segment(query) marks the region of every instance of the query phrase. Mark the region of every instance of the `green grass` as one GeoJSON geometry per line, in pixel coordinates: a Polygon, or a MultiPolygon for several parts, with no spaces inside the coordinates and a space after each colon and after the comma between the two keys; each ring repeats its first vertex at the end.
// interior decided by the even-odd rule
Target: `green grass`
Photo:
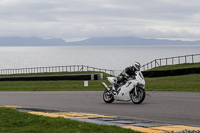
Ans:
{"type": "Polygon", "coordinates": [[[0,132],[3,133],[136,133],[135,131],[127,129],[124,129],[116,126],[112,126],[100,125],[72,120],[59,117],[60,118],[54,118],[41,116],[29,114],[24,112],[19,112],[15,110],[6,108],[0,108],[0,132]]]}
{"type": "Polygon", "coordinates": [[[178,91],[195,92],[200,92],[200,74],[191,74],[191,75],[173,76],[166,77],[152,78],[145,78],[146,82],[146,88],[144,89],[151,91],[178,91]]]}
{"type": "MultiPolygon", "coordinates": [[[[107,80],[103,80],[87,81],[89,82],[89,86],[88,87],[84,87],[84,81],[67,81],[64,80],[60,81],[6,81],[0,82],[0,91],[103,91],[104,89],[101,84],[102,81],[107,82],[105,83],[109,84],[107,80]]],[[[145,78],[146,84],[146,90],[155,91],[183,91],[200,92],[200,74],[190,74],[192,75],[172,76],[168,77],[150,78],[145,78]]]]}
{"type": "MultiPolygon", "coordinates": [[[[151,78],[145,78],[146,82],[146,90],[155,91],[185,91],[196,92],[200,92],[200,74],[190,74],[190,75],[172,76],[165,77],[151,78]]],[[[200,68],[200,63],[187,63],[185,64],[173,65],[157,67],[149,70],[150,71],[168,70],[182,69],[189,68],[200,68]]]]}
{"type": "MultiPolygon", "coordinates": [[[[103,91],[104,89],[101,84],[101,82],[105,82],[109,84],[106,78],[106,77],[111,75],[103,73],[104,77],[103,80],[99,80],[87,81],[89,82],[89,86],[88,87],[84,87],[84,81],[77,80],[75,81],[64,80],[58,81],[1,81],[0,84],[0,91],[103,91]]],[[[151,91],[183,91],[200,92],[200,74],[190,74],[192,75],[172,76],[168,77],[150,78],[145,78],[146,84],[146,88],[144,89],[151,91]]],[[[55,74],[57,75],[62,73],[44,73],[46,75],[55,74]]],[[[91,72],[84,72],[84,74],[93,73],[91,72]]],[[[80,72],[78,73],[69,73],[72,74],[80,74],[80,72]]],[[[30,76],[33,74],[29,74],[28,76],[30,76]]],[[[27,76],[28,75],[23,75],[23,76],[27,76]]],[[[61,74],[65,74],[67,73],[63,73],[61,74]]]]}
{"type": "Polygon", "coordinates": [[[178,69],[193,68],[200,68],[200,63],[186,63],[184,64],[173,65],[163,66],[157,67],[149,70],[147,71],[151,71],[166,70],[173,70],[178,69]]]}
{"type": "Polygon", "coordinates": [[[92,91],[98,91],[103,90],[103,88],[101,84],[102,80],[88,81],[90,86],[84,87],[84,81],[70,81],[62,80],[60,81],[6,81],[0,82],[0,91],[92,91]]]}
{"type": "MultiPolygon", "coordinates": [[[[109,84],[106,77],[111,75],[104,73],[103,74],[103,80],[90,80],[88,81],[89,85],[90,86],[84,87],[84,81],[82,80],[69,80],[51,81],[1,81],[0,84],[0,91],[97,91],[104,90],[104,89],[101,84],[101,82],[105,82],[109,84]]],[[[90,74],[95,73],[93,72],[75,72],[69,73],[63,72],[65,73],[50,73],[32,74],[14,75],[3,75],[3,77],[8,76],[26,76],[43,75],[54,75],[73,74],[90,74]]],[[[100,73],[101,72],[94,72],[96,73],[100,73]]]]}

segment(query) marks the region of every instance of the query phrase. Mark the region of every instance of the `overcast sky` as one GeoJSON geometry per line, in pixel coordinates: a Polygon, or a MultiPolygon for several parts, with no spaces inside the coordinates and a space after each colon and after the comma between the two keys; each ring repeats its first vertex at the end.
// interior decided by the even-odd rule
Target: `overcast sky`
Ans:
{"type": "Polygon", "coordinates": [[[59,38],[70,40],[74,38],[103,37],[132,36],[146,38],[165,38],[189,40],[200,40],[200,1],[196,0],[0,0],[0,37],[8,37],[12,36],[25,37],[59,38]]]}

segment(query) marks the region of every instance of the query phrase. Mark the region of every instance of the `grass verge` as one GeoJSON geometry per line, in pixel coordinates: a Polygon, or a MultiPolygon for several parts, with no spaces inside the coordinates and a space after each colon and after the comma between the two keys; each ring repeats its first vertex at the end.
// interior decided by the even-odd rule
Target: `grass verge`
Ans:
{"type": "MultiPolygon", "coordinates": [[[[103,91],[104,89],[101,84],[101,82],[106,82],[108,85],[109,83],[106,78],[106,77],[111,75],[109,75],[104,73],[104,77],[103,80],[98,80],[88,81],[90,86],[84,87],[84,81],[77,80],[75,81],[64,80],[58,81],[1,81],[0,84],[0,91],[103,91]]],[[[145,78],[146,83],[146,87],[145,90],[152,91],[185,91],[196,92],[200,92],[200,74],[190,74],[192,75],[172,76],[168,77],[150,78],[145,78]]],[[[76,74],[80,74],[80,71],[79,73],[76,74]]],[[[53,73],[56,74],[58,73],[53,73]]],[[[65,74],[67,73],[62,73],[65,74]]]]}
{"type": "MultiPolygon", "coordinates": [[[[104,89],[101,84],[102,81],[107,83],[109,84],[107,80],[107,76],[111,76],[109,74],[103,73],[103,80],[92,80],[88,81],[90,86],[84,87],[84,81],[82,80],[72,80],[48,81],[1,81],[0,84],[0,91],[97,91],[104,90],[104,89]]],[[[24,76],[49,75],[55,75],[74,74],[94,74],[94,72],[61,72],[63,73],[49,73],[31,74],[24,74],[6,75],[1,75],[1,77],[18,76],[24,76]]],[[[96,73],[101,73],[99,72],[95,72],[96,73]]]]}
{"type": "MultiPolygon", "coordinates": [[[[107,80],[102,80],[88,81],[90,86],[84,87],[84,81],[67,81],[63,80],[61,81],[6,81],[0,82],[0,91],[103,91],[104,89],[101,84],[102,81],[107,82],[105,83],[109,84],[107,80]]],[[[190,74],[192,75],[172,76],[168,77],[150,78],[145,78],[146,83],[146,87],[145,90],[150,91],[185,91],[196,92],[200,92],[200,74],[190,74]]]]}
{"type": "Polygon", "coordinates": [[[88,81],[89,86],[85,87],[84,86],[84,81],[68,81],[63,80],[59,81],[6,81],[0,82],[0,91],[97,91],[104,90],[104,89],[101,84],[102,80],[96,81],[98,80],[92,81],[88,81]]]}
{"type": "Polygon", "coordinates": [[[179,91],[196,92],[200,92],[200,74],[190,74],[192,75],[175,76],[164,77],[156,78],[145,78],[146,82],[146,90],[153,91],[179,91]]]}
{"type": "Polygon", "coordinates": [[[0,132],[3,133],[23,133],[21,132],[28,133],[103,133],[107,132],[120,133],[139,133],[132,130],[126,129],[121,128],[116,126],[112,126],[100,125],[72,120],[59,117],[60,118],[55,118],[40,116],[30,114],[23,112],[19,112],[15,110],[1,107],[0,110],[0,132]]]}

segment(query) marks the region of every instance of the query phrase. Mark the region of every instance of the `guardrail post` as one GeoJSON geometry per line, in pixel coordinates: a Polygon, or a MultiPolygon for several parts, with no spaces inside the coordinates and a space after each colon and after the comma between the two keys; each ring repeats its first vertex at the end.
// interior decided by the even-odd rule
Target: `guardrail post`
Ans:
{"type": "Polygon", "coordinates": [[[84,71],[84,66],[82,64],[82,71],[84,71]]]}
{"type": "Polygon", "coordinates": [[[162,66],[161,62],[161,58],[160,61],[160,66],[162,66]]]}
{"type": "Polygon", "coordinates": [[[185,55],[185,63],[187,63],[187,60],[185,55]]]}
{"type": "Polygon", "coordinates": [[[143,66],[143,71],[145,71],[145,66],[143,66]]]}
{"type": "Polygon", "coordinates": [[[192,63],[194,63],[194,57],[193,56],[195,55],[192,55],[192,63]]]}

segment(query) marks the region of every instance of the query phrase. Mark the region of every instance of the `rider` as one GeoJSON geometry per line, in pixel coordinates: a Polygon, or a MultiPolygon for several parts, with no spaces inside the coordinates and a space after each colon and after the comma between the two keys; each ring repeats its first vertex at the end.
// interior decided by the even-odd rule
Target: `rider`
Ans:
{"type": "Polygon", "coordinates": [[[132,77],[135,78],[135,74],[136,76],[135,72],[140,70],[141,66],[139,62],[133,62],[135,63],[131,66],[126,68],[117,76],[117,80],[114,84],[116,90],[117,92],[117,88],[120,86],[120,82],[121,83],[127,79],[128,77],[132,77]]]}

